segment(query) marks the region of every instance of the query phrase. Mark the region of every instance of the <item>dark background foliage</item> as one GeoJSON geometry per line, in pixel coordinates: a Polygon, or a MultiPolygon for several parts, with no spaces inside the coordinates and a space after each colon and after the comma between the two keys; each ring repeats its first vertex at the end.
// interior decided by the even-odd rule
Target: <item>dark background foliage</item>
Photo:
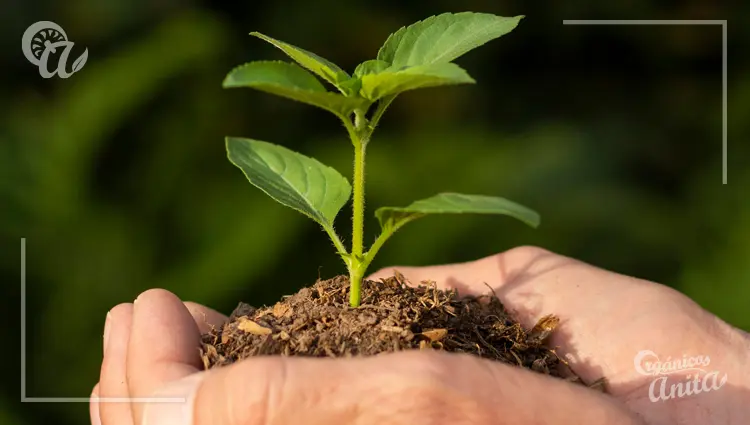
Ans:
{"type": "MultiPolygon", "coordinates": [[[[611,270],[671,285],[734,325],[750,330],[750,203],[747,161],[750,117],[749,28],[742,19],[750,15],[750,3],[700,0],[663,2],[570,0],[542,5],[521,1],[367,1],[203,2],[195,0],[79,0],[62,2],[13,0],[3,3],[0,30],[0,215],[3,340],[0,424],[87,423],[85,404],[19,404],[19,243],[22,236],[28,243],[28,396],[86,397],[98,376],[103,319],[108,309],[150,287],[165,287],[182,297],[229,312],[239,300],[266,304],[309,283],[344,271],[323,232],[302,216],[271,201],[245,181],[241,173],[225,159],[224,135],[251,137],[285,145],[349,173],[351,149],[341,125],[326,112],[250,90],[222,90],[221,81],[230,68],[249,60],[286,58],[274,48],[247,35],[254,29],[313,51],[350,70],[362,60],[373,58],[387,35],[401,26],[440,12],[468,10],[527,16],[514,32],[458,59],[479,85],[417,91],[402,95],[388,112],[369,149],[367,206],[399,205],[446,190],[507,196],[540,211],[543,225],[534,231],[511,219],[494,217],[431,217],[412,224],[389,241],[372,269],[392,264],[429,264],[470,260],[525,244],[534,244],[611,270]],[[22,55],[19,42],[26,27],[39,20],[54,20],[66,30],[78,53],[88,47],[88,64],[71,78],[43,80],[22,55]],[[562,26],[562,19],[729,19],[729,185],[721,185],[721,30],[719,26],[631,27],[562,26]]],[[[342,213],[337,228],[349,234],[348,214],[342,213]]],[[[373,239],[377,221],[368,217],[368,241],[373,239]]]]}

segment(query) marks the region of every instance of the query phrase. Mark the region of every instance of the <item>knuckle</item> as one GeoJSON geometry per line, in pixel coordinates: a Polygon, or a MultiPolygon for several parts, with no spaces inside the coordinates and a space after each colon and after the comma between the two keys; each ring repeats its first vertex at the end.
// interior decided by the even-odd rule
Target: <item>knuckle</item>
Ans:
{"type": "Polygon", "coordinates": [[[537,258],[543,256],[555,255],[550,251],[546,249],[536,246],[530,245],[524,245],[515,247],[503,252],[495,255],[498,256],[507,256],[515,258],[528,259],[532,259],[537,258]]]}

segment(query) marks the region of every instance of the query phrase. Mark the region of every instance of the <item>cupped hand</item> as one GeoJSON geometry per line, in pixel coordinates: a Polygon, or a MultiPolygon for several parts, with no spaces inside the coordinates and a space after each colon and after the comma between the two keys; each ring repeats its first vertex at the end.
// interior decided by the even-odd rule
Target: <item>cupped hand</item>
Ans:
{"type": "Polygon", "coordinates": [[[434,280],[444,287],[454,287],[463,293],[484,293],[487,284],[525,326],[530,327],[544,314],[555,314],[561,318],[561,324],[549,340],[568,361],[573,370],[587,382],[605,378],[607,391],[650,424],[715,424],[746,423],[750,412],[746,406],[750,394],[750,337],[701,308],[686,296],[666,286],[610,272],[539,248],[521,247],[473,262],[429,267],[392,267],[379,271],[374,277],[385,277],[397,269],[413,281],[434,280]],[[664,365],[691,361],[702,361],[698,369],[669,370],[664,374],[655,374],[646,363],[664,365]],[[688,376],[692,394],[686,393],[688,376]],[[672,390],[672,384],[681,384],[681,388],[672,390]],[[696,375],[700,381],[696,392],[696,375]]]}
{"type": "MultiPolygon", "coordinates": [[[[203,373],[198,351],[201,333],[227,319],[211,309],[182,301],[163,289],[146,291],[132,304],[119,305],[109,312],[105,328],[105,346],[100,381],[92,394],[91,413],[93,425],[175,425],[406,424],[725,424],[744,419],[742,400],[748,398],[748,337],[667,287],[615,274],[536,248],[521,248],[469,263],[420,268],[395,267],[413,282],[433,280],[443,287],[457,287],[462,294],[487,292],[487,283],[525,325],[532,326],[539,317],[551,313],[561,317],[561,323],[552,340],[577,374],[590,381],[604,377],[611,396],[526,370],[469,356],[417,351],[386,354],[365,358],[326,359],[290,357],[259,357],[203,373]],[[710,368],[728,376],[721,388],[699,394],[654,402],[649,399],[650,382],[658,377],[639,374],[633,362],[636,355],[646,349],[663,360],[695,356],[710,356],[710,368]]],[[[668,376],[671,382],[684,382],[681,372],[668,376]]],[[[377,272],[375,278],[391,274],[394,267],[377,272]]]]}

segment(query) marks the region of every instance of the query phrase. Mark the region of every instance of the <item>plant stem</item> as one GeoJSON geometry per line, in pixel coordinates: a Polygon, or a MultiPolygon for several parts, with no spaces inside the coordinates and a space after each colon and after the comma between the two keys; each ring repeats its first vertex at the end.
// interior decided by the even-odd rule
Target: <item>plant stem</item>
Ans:
{"type": "Polygon", "coordinates": [[[354,269],[350,269],[350,300],[349,300],[351,308],[355,308],[360,305],[361,299],[360,291],[363,274],[359,266],[354,269]]]}
{"type": "Polygon", "coordinates": [[[364,207],[364,179],[365,157],[365,146],[361,143],[354,145],[354,164],[353,187],[353,224],[352,247],[352,254],[360,261],[363,253],[364,207]]]}
{"type": "Polygon", "coordinates": [[[328,226],[324,226],[324,229],[333,243],[339,255],[344,256],[349,254],[341,241],[339,237],[333,228],[328,226]]]}
{"type": "Polygon", "coordinates": [[[360,300],[360,289],[364,271],[361,266],[363,259],[363,242],[365,201],[364,197],[365,181],[365,159],[366,147],[369,136],[366,119],[363,111],[356,111],[354,131],[350,133],[354,149],[353,196],[352,213],[352,238],[351,263],[349,267],[350,277],[350,306],[355,307],[359,306],[360,300]]]}
{"type": "Polygon", "coordinates": [[[363,260],[360,266],[362,270],[366,270],[384,243],[400,228],[407,223],[419,217],[419,215],[415,215],[408,219],[403,219],[397,225],[387,224],[383,227],[381,232],[369,249],[363,256],[363,260]]]}
{"type": "Polygon", "coordinates": [[[379,102],[374,113],[373,114],[370,123],[370,135],[374,131],[383,115],[388,107],[396,97],[396,95],[392,95],[383,98],[379,102]]]}

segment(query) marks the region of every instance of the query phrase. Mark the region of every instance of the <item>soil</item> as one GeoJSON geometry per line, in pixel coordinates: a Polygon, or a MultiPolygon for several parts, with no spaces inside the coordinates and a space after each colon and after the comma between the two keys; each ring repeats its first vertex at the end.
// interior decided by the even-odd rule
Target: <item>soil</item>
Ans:
{"type": "MultiPolygon", "coordinates": [[[[543,317],[532,329],[525,329],[513,318],[494,294],[475,297],[459,297],[457,290],[438,290],[433,283],[426,282],[419,286],[412,286],[397,272],[393,277],[377,281],[364,281],[361,288],[362,300],[360,307],[350,309],[348,301],[349,278],[343,276],[319,281],[293,295],[285,297],[272,307],[256,308],[240,302],[227,323],[203,336],[202,356],[205,369],[227,365],[246,358],[263,355],[334,357],[360,356],[412,349],[428,349],[470,354],[526,368],[574,382],[583,383],[545,342],[560,321],[553,315],[543,317]]],[[[604,383],[598,381],[588,386],[602,390],[604,383]]]]}

